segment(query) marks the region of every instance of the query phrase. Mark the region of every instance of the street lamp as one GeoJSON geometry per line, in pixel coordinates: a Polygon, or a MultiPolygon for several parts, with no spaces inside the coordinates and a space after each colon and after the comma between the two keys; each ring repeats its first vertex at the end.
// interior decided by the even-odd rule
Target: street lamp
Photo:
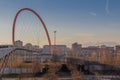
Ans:
{"type": "Polygon", "coordinates": [[[56,44],[56,32],[58,31],[54,31],[54,47],[56,44]]]}
{"type": "Polygon", "coordinates": [[[55,29],[54,34],[54,43],[53,47],[54,51],[53,49],[54,58],[53,56],[55,63],[57,61],[56,58],[57,60],[56,49],[56,33],[57,31],[55,29]]]}

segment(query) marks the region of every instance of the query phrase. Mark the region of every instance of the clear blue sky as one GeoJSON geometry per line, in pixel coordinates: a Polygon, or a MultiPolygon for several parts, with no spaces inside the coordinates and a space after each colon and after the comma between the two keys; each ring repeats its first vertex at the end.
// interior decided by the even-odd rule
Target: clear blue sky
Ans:
{"type": "Polygon", "coordinates": [[[114,43],[120,43],[120,0],[0,0],[0,44],[11,44],[11,39],[12,23],[15,15],[18,10],[25,7],[34,9],[36,12],[40,14],[46,24],[50,34],[51,38],[52,40],[53,38],[53,31],[56,30],[57,30],[57,43],[60,44],[64,44],[69,45],[73,43],[73,42],[77,42],[82,44],[107,42],[114,43]]]}

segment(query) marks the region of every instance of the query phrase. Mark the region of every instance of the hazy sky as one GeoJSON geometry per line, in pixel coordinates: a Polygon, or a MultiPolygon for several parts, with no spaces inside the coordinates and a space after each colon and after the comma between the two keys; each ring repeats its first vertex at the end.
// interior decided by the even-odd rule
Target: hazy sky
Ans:
{"type": "MultiPolygon", "coordinates": [[[[52,42],[53,44],[53,31],[56,30],[57,30],[57,44],[63,44],[70,45],[74,42],[76,42],[86,45],[84,44],[89,44],[93,43],[95,44],[103,42],[108,42],[109,44],[120,43],[120,0],[0,0],[0,44],[11,44],[12,37],[11,36],[12,30],[12,26],[13,20],[15,15],[18,10],[25,7],[34,9],[43,19],[49,31],[52,42]]],[[[45,43],[41,41],[41,45],[43,45],[47,43],[45,43]]],[[[27,22],[28,21],[29,23],[29,20],[25,21],[27,22]]],[[[27,36],[26,39],[28,39],[27,36]]]]}

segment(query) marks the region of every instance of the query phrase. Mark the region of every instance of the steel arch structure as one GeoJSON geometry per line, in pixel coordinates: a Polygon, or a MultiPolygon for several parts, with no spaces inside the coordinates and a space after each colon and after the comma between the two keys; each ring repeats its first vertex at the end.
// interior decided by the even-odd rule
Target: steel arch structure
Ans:
{"type": "Polygon", "coordinates": [[[50,48],[50,52],[52,55],[53,51],[51,43],[50,37],[46,26],[40,15],[32,9],[28,8],[23,8],[19,10],[16,14],[14,18],[12,29],[12,42],[14,46],[15,44],[15,32],[16,22],[18,17],[21,12],[25,11],[29,11],[33,13],[33,14],[37,16],[40,21],[41,24],[42,22],[42,25],[46,33],[46,34],[50,48]]]}

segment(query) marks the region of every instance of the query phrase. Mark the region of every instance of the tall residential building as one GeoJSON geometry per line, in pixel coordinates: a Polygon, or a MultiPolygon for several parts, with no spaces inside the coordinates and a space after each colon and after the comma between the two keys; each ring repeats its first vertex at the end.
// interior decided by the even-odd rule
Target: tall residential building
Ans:
{"type": "Polygon", "coordinates": [[[88,46],[90,47],[86,47],[82,48],[81,52],[83,56],[92,57],[94,55],[96,55],[97,58],[99,55],[99,51],[100,53],[99,48],[98,46],[88,46]]]}
{"type": "Polygon", "coordinates": [[[72,51],[77,54],[80,54],[81,53],[82,45],[77,43],[73,43],[72,46],[72,51]]]}
{"type": "MultiPolygon", "coordinates": [[[[16,41],[15,42],[15,47],[19,48],[23,48],[23,42],[19,40],[18,40],[16,41]]],[[[24,51],[20,50],[16,50],[16,54],[19,55],[21,55],[21,57],[24,53],[24,51]]]]}
{"type": "Polygon", "coordinates": [[[102,63],[111,63],[111,62],[113,59],[112,60],[114,52],[114,47],[101,46],[100,51],[100,59],[102,63]]]}
{"type": "Polygon", "coordinates": [[[24,46],[26,49],[33,50],[33,47],[31,43],[28,43],[24,46]]]}
{"type": "Polygon", "coordinates": [[[120,45],[116,45],[115,48],[115,50],[117,54],[120,53],[120,45]]]}
{"type": "MultiPolygon", "coordinates": [[[[57,53],[59,55],[66,54],[68,50],[67,46],[65,45],[52,45],[53,49],[53,52],[57,53]]],[[[50,46],[48,45],[44,45],[42,53],[45,54],[50,54],[50,46]]]]}
{"type": "Polygon", "coordinates": [[[17,47],[22,48],[23,46],[23,42],[19,40],[15,41],[15,47],[17,47]]]}

